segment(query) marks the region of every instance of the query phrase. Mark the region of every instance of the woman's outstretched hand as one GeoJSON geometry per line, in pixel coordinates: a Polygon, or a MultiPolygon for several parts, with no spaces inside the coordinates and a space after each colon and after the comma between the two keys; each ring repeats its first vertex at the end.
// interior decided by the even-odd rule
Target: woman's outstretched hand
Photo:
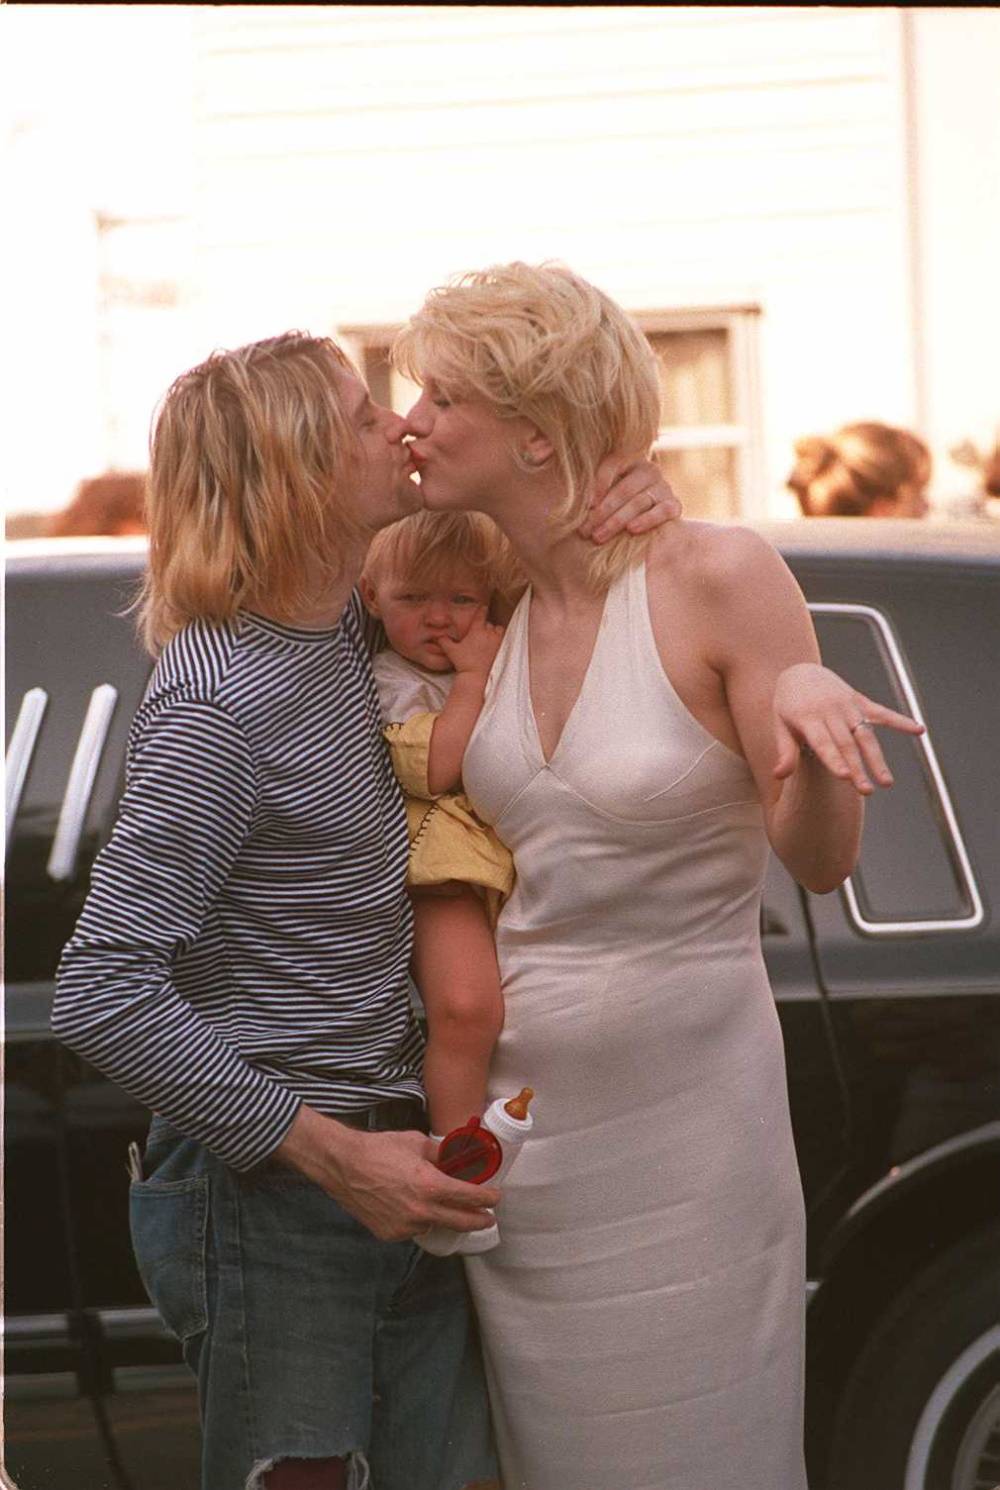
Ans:
{"type": "Polygon", "coordinates": [[[924,725],[878,703],[856,690],[832,671],[816,663],[801,663],[785,668],[778,677],[774,697],[774,722],[778,752],[773,775],[778,779],[788,778],[795,771],[802,753],[809,750],[837,779],[850,780],[860,795],[867,796],[874,791],[873,781],[883,788],[894,784],[875,732],[875,726],[889,727],[913,736],[924,733],[924,725]]]}
{"type": "Polygon", "coordinates": [[[628,460],[618,456],[609,456],[601,463],[596,474],[594,491],[586,518],[579,528],[581,536],[591,538],[598,546],[624,531],[636,535],[650,531],[681,515],[682,507],[658,465],[652,460],[628,460]]]}

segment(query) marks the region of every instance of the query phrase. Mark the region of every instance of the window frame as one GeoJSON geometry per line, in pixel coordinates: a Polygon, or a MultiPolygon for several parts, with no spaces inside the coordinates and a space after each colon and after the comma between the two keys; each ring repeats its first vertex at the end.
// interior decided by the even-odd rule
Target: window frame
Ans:
{"type": "Polygon", "coordinates": [[[985,922],[985,906],[945,780],[900,643],[887,616],[875,607],[858,603],[810,602],[808,608],[813,615],[843,615],[861,618],[873,626],[883,645],[893,681],[913,718],[924,726],[924,733],[912,739],[922,756],[927,778],[935,794],[942,819],[948,830],[947,846],[959,870],[963,889],[972,908],[967,915],[900,921],[872,921],[863,914],[851,875],[840,888],[850,922],[859,933],[871,937],[912,936],[916,934],[940,934],[976,930],[985,922]]]}
{"type": "Polygon", "coordinates": [[[732,449],[736,459],[736,509],[733,520],[751,520],[767,516],[765,456],[759,346],[759,329],[762,307],[757,303],[749,301],[671,309],[639,310],[629,312],[646,336],[688,332],[724,330],[727,336],[729,392],[734,418],[730,423],[714,425],[661,425],[653,452],[716,449],[732,449]]]}
{"type": "MultiPolygon", "coordinates": [[[[405,323],[401,321],[395,322],[338,325],[334,333],[335,337],[347,350],[364,378],[368,382],[366,363],[369,353],[380,352],[387,354],[395,338],[405,323]]],[[[378,390],[370,389],[373,397],[378,401],[378,390]]]]}

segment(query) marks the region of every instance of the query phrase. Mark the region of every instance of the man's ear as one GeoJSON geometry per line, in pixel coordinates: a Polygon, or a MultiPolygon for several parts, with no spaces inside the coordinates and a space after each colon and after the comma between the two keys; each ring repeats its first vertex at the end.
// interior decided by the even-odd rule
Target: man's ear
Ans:
{"type": "Polygon", "coordinates": [[[363,601],[370,614],[381,619],[381,613],[378,600],[376,587],[369,578],[362,576],[359,582],[359,590],[363,601]]]}

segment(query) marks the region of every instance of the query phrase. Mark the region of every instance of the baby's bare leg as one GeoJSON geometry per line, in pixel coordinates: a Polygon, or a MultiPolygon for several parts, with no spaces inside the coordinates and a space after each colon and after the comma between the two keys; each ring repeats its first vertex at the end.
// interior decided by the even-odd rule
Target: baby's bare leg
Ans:
{"type": "Polygon", "coordinates": [[[494,942],[484,904],[471,888],[455,885],[448,893],[416,891],[412,895],[415,923],[413,973],[427,1013],[428,1041],[423,1071],[432,1130],[442,1135],[483,1111],[488,1070],[493,1048],[503,1025],[503,1004],[494,942]]]}

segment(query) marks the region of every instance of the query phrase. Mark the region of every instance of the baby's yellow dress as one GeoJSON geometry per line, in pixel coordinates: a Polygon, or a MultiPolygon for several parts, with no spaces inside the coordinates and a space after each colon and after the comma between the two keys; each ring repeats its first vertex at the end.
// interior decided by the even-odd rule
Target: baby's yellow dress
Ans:
{"type": "Polygon", "coordinates": [[[465,793],[431,794],[428,782],[429,745],[434,723],[446,701],[454,680],[454,673],[430,673],[387,648],[376,655],[373,662],[384,728],[395,774],[404,794],[410,845],[408,884],[414,888],[456,881],[470,885],[481,892],[493,926],[514,885],[513,858],[496,834],[477,817],[465,793]]]}

